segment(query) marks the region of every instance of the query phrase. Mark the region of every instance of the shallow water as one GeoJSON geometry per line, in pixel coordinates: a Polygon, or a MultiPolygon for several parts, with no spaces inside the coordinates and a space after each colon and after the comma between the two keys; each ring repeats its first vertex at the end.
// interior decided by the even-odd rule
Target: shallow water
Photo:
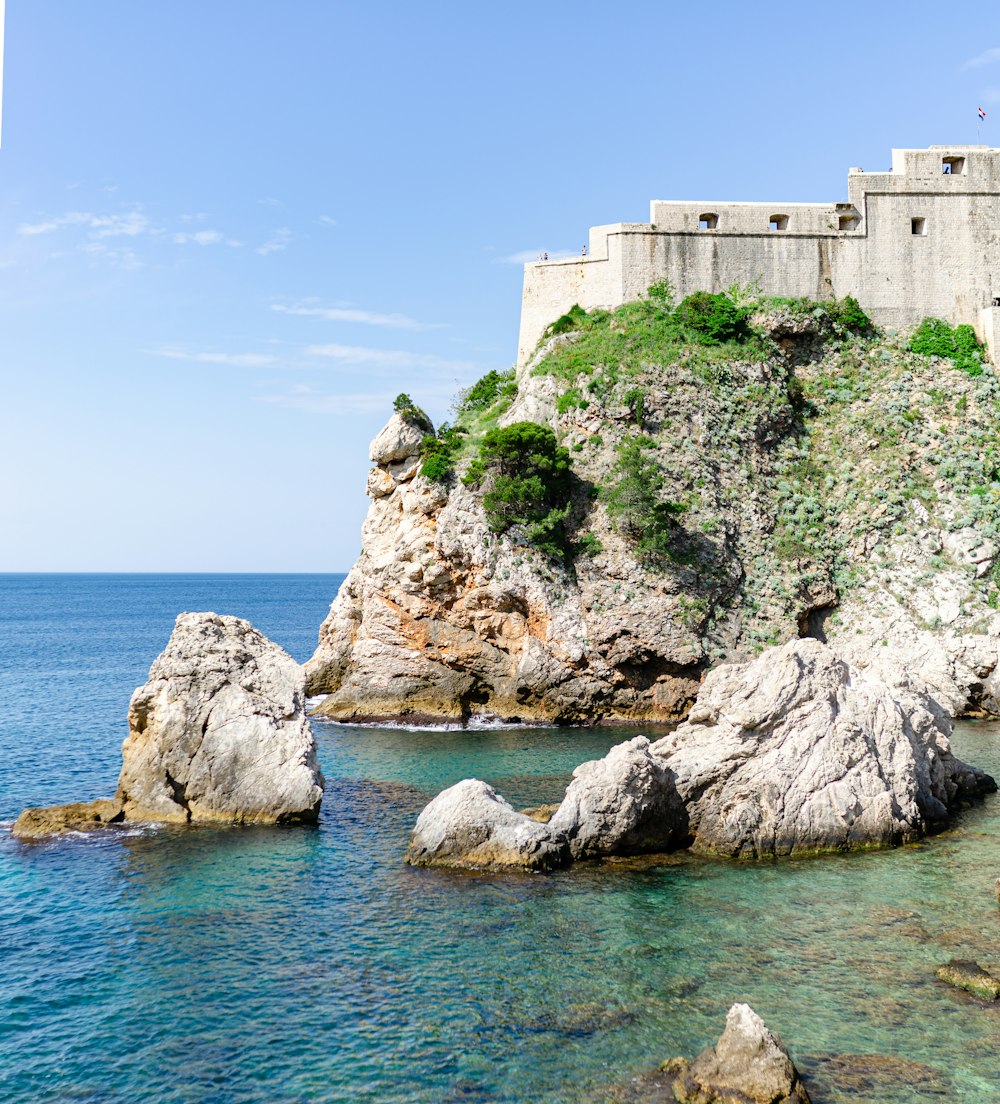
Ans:
{"type": "MultiPolygon", "coordinates": [[[[67,1102],[491,1102],[529,1104],[614,1099],[618,1086],[672,1054],[693,1054],[719,1035],[730,1002],[746,998],[789,1043],[817,1102],[1000,1102],[1000,1010],[983,1007],[935,981],[933,966],[952,957],[972,957],[1000,969],[1000,912],[992,892],[1000,851],[1000,801],[994,796],[926,845],[893,852],[741,866],[682,857],[584,866],[551,876],[483,877],[409,869],[400,862],[410,826],[431,794],[464,776],[485,777],[518,805],[558,800],[572,766],[634,732],[592,729],[416,731],[315,724],[327,786],[320,829],[159,830],[73,839],[26,847],[0,835],[0,1100],[67,1102]],[[895,1064],[850,1078],[830,1061],[841,1053],[890,1056],[895,1064]]],[[[127,702],[182,608],[211,608],[247,616],[302,660],[340,577],[298,576],[0,577],[0,820],[11,820],[23,805],[96,796],[114,787],[127,702]]],[[[968,760],[1000,774],[1000,725],[964,724],[954,742],[968,760]]]]}

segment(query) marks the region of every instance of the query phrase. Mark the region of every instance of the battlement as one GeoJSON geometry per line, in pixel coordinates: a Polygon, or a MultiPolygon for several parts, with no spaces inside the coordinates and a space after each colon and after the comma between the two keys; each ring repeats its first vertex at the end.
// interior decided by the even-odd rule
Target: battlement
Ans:
{"type": "Polygon", "coordinates": [[[737,283],[758,283],[764,294],[821,299],[853,295],[880,325],[910,327],[929,315],[972,324],[993,347],[993,307],[1000,307],[1000,150],[976,144],[893,150],[891,168],[883,171],[848,170],[847,200],[819,203],[652,200],[649,223],[619,223],[590,228],[588,256],[538,262],[526,266],[518,363],[529,357],[546,327],[576,302],[586,309],[615,307],[641,297],[652,283],[668,278],[681,297],[698,290],[719,291],[737,283]]]}

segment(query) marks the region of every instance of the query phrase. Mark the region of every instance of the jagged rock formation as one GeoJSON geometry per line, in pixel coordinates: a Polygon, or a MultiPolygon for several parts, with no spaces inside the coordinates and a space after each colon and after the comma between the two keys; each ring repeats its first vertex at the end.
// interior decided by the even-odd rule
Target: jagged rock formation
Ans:
{"type": "Polygon", "coordinates": [[[314,741],[305,713],[305,677],[301,666],[245,620],[208,613],[181,613],[166,647],[151,667],[148,682],[133,693],[129,708],[129,735],[123,745],[123,763],[114,800],[25,811],[14,825],[14,835],[26,838],[120,822],[186,823],[191,822],[259,823],[316,822],[324,789],[314,741]]]}
{"type": "Polygon", "coordinates": [[[708,668],[801,635],[834,640],[845,658],[899,689],[927,689],[952,713],[1000,710],[1000,575],[993,570],[1000,541],[1000,482],[991,432],[1000,386],[989,364],[974,378],[943,361],[912,354],[893,333],[880,339],[848,332],[823,310],[765,305],[753,317],[757,346],[726,351],[651,340],[652,310],[633,304],[549,341],[518,375],[516,397],[502,392],[490,408],[461,415],[471,441],[452,480],[436,483],[419,474],[420,429],[397,414],[374,441],[362,554],[334,601],[308,668],[310,694],[327,694],[320,712],[342,720],[457,720],[479,712],[528,721],[657,721],[683,718],[708,668]],[[575,479],[569,528],[574,554],[561,563],[533,549],[516,529],[502,535],[490,532],[481,493],[460,481],[484,429],[527,419],[549,425],[570,451],[575,479]],[[608,512],[605,495],[623,446],[642,434],[665,482],[661,497],[679,505],[667,558],[653,564],[608,512]]]}
{"type": "Polygon", "coordinates": [[[780,1038],[768,1030],[760,1016],[746,1003],[736,1003],[728,1011],[725,1030],[716,1044],[702,1052],[695,1060],[672,1059],[662,1069],[673,1078],[672,1099],[681,1104],[721,1104],[739,1101],[745,1104],[809,1104],[810,1099],[797,1070],[780,1038]]]}
{"type": "Polygon", "coordinates": [[[997,788],[990,777],[954,758],[949,747],[950,721],[933,700],[913,692],[899,700],[882,684],[852,668],[820,642],[804,638],[767,651],[752,663],[724,665],[709,673],[685,724],[652,746],[672,772],[686,806],[696,849],[734,857],[750,858],[874,846],[892,846],[921,837],[960,804],[997,788]]]}
{"type": "Polygon", "coordinates": [[[561,805],[546,824],[514,810],[493,788],[478,780],[466,780],[442,792],[422,811],[413,832],[405,860],[414,865],[490,869],[517,868],[543,871],[585,857],[671,850],[687,841],[687,821],[671,775],[662,761],[651,754],[648,739],[639,736],[612,749],[604,759],[578,766],[561,805]]]}
{"type": "Polygon", "coordinates": [[[613,747],[603,759],[584,763],[576,768],[564,798],[548,825],[553,834],[567,840],[570,857],[575,860],[605,855],[669,851],[685,844],[689,834],[688,818],[677,788],[673,773],[660,758],[653,754],[648,739],[640,736],[613,747]]]}
{"type": "Polygon", "coordinates": [[[687,722],[655,744],[640,736],[612,748],[604,759],[577,767],[563,801],[546,824],[517,812],[484,783],[470,779],[442,793],[422,811],[406,859],[417,865],[545,869],[573,860],[606,855],[667,851],[693,844],[696,850],[730,857],[756,858],[836,850],[894,846],[922,837],[958,807],[996,788],[993,778],[953,757],[949,746],[950,719],[931,699],[913,692],[899,701],[885,686],[853,669],[817,640],[802,639],[768,650],[752,663],[724,665],[709,673],[687,722]]]}
{"type": "Polygon", "coordinates": [[[116,798],[121,802],[127,819],[165,821],[225,821],[245,823],[316,821],[324,785],[305,711],[303,671],[293,659],[244,619],[210,614],[181,614],[164,652],[153,662],[147,683],[134,692],[129,707],[130,734],[123,745],[123,762],[116,798]]]}

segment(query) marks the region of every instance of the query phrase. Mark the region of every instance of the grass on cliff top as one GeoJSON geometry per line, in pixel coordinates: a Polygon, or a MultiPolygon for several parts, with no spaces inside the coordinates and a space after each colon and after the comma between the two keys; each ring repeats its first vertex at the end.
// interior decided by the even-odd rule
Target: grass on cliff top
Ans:
{"type": "Polygon", "coordinates": [[[812,314],[826,323],[832,336],[847,338],[872,335],[875,329],[854,298],[817,302],[806,299],[763,298],[735,285],[728,293],[696,292],[675,305],[669,283],[653,284],[646,298],[622,306],[613,311],[597,310],[587,312],[576,306],[551,325],[543,340],[565,333],[572,336],[551,350],[535,369],[535,374],[550,374],[574,383],[581,375],[590,375],[602,367],[633,374],[647,364],[668,365],[683,359],[695,370],[732,362],[761,363],[779,352],[769,334],[751,324],[752,315],[759,310],[784,310],[791,314],[812,314]]]}

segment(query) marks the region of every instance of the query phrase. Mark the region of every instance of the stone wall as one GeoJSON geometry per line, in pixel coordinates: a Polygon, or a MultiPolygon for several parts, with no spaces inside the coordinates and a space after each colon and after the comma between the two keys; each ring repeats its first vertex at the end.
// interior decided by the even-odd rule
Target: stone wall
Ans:
{"type": "Polygon", "coordinates": [[[983,312],[1000,300],[1000,150],[977,146],[944,146],[920,150],[894,150],[891,171],[874,173],[850,169],[846,202],[818,204],[652,201],[650,223],[614,224],[591,228],[588,256],[528,264],[525,271],[518,363],[527,361],[548,324],[577,302],[586,309],[613,308],[642,296],[653,282],[669,278],[680,297],[698,290],[721,291],[733,284],[759,283],[763,294],[819,298],[855,296],[878,324],[908,328],[929,315],[974,325],[995,355],[994,332],[983,312]]]}

